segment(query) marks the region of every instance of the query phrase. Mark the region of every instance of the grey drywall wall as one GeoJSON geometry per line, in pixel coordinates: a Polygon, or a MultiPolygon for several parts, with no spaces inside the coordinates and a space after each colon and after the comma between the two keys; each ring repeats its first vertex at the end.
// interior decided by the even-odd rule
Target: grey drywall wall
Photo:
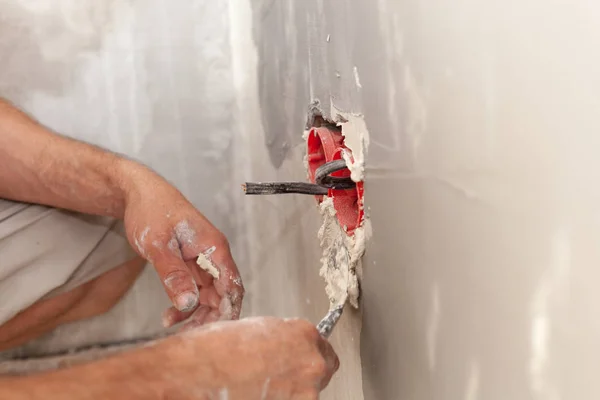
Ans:
{"type": "Polygon", "coordinates": [[[306,105],[317,98],[326,114],[331,100],[344,111],[364,114],[372,138],[367,167],[366,200],[374,232],[364,264],[361,349],[364,396],[368,400],[481,399],[597,399],[600,395],[597,373],[600,367],[600,300],[596,286],[600,277],[599,164],[600,56],[600,4],[581,0],[568,2],[522,1],[347,0],[253,1],[254,33],[258,54],[261,113],[265,131],[264,142],[274,167],[300,161],[283,143],[296,143],[306,105]]]}

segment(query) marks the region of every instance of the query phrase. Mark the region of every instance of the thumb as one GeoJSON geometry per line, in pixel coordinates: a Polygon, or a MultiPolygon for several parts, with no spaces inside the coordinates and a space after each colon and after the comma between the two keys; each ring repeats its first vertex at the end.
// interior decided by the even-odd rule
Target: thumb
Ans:
{"type": "Polygon", "coordinates": [[[199,302],[199,290],[190,270],[186,265],[181,256],[180,249],[165,245],[163,246],[155,246],[149,256],[173,304],[179,311],[188,312],[196,308],[199,302]]]}

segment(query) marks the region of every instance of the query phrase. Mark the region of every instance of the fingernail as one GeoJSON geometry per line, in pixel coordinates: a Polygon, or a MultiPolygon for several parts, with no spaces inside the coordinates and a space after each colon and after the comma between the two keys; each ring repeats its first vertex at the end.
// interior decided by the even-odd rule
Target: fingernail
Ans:
{"type": "Polygon", "coordinates": [[[176,306],[179,311],[185,312],[190,311],[194,309],[198,303],[198,293],[186,292],[179,295],[176,299],[176,306]]]}

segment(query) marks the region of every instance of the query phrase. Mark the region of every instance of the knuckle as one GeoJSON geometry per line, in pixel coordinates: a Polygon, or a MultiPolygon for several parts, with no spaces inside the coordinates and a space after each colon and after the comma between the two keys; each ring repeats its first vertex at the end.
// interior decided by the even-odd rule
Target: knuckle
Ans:
{"type": "Polygon", "coordinates": [[[163,279],[166,281],[168,280],[185,279],[189,275],[188,272],[182,269],[175,269],[171,270],[165,275],[163,279]]]}
{"type": "Polygon", "coordinates": [[[181,269],[176,269],[168,272],[164,275],[163,280],[164,284],[172,291],[176,293],[187,288],[192,283],[189,272],[181,269]]]}
{"type": "Polygon", "coordinates": [[[338,371],[340,367],[340,361],[338,356],[334,352],[333,356],[334,358],[334,362],[333,371],[334,373],[338,371]]]}
{"type": "Polygon", "coordinates": [[[293,332],[296,337],[301,338],[308,344],[312,346],[320,340],[321,340],[321,336],[315,326],[309,321],[305,319],[297,318],[291,319],[284,319],[283,321],[286,325],[289,330],[293,332]]]}
{"type": "Polygon", "coordinates": [[[227,238],[223,233],[219,232],[216,232],[214,236],[212,241],[216,247],[229,249],[229,242],[227,238]]]}
{"type": "Polygon", "coordinates": [[[304,333],[305,335],[309,335],[309,337],[316,335],[315,337],[319,335],[317,330],[315,326],[309,321],[305,319],[293,319],[292,322],[300,332],[304,333]]]}
{"type": "Polygon", "coordinates": [[[238,285],[238,289],[237,291],[241,299],[242,298],[245,296],[246,292],[245,287],[244,288],[243,283],[239,283],[238,285]]]}
{"type": "Polygon", "coordinates": [[[322,357],[319,356],[314,359],[311,364],[311,370],[313,374],[319,377],[327,376],[328,372],[328,368],[326,360],[322,357]]]}
{"type": "Polygon", "coordinates": [[[315,326],[309,322],[307,326],[306,324],[305,331],[305,333],[310,341],[316,344],[320,343],[323,339],[319,332],[315,326]]]}
{"type": "Polygon", "coordinates": [[[243,302],[244,297],[244,293],[236,290],[232,292],[229,295],[230,300],[235,307],[239,310],[240,310],[243,302]]]}

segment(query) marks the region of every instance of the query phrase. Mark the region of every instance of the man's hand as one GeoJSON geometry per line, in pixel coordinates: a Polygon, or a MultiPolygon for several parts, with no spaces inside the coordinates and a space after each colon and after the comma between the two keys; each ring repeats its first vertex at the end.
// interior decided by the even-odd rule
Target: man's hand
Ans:
{"type": "MultiPolygon", "coordinates": [[[[211,343],[210,358],[214,363],[214,370],[218,371],[213,382],[217,385],[208,398],[227,398],[231,400],[271,399],[310,400],[318,399],[319,393],[326,387],[339,366],[338,358],[328,341],[321,337],[314,325],[307,321],[298,319],[286,320],[269,317],[247,319],[235,322],[220,322],[180,335],[178,343],[173,345],[184,358],[182,353],[198,344],[201,339],[206,343],[211,343]]],[[[181,375],[193,370],[193,364],[187,365],[179,365],[181,375]]],[[[193,389],[193,371],[190,375],[188,390],[193,389]]]]}
{"type": "Polygon", "coordinates": [[[339,366],[339,361],[330,344],[320,336],[314,326],[304,320],[284,320],[276,318],[251,318],[238,321],[218,322],[171,336],[159,341],[147,344],[137,349],[119,354],[97,361],[49,373],[36,374],[23,377],[0,378],[0,398],[9,398],[15,400],[55,400],[67,398],[153,400],[165,399],[194,400],[226,399],[233,400],[317,400],[320,391],[326,387],[339,366]]]}
{"type": "Polygon", "coordinates": [[[229,245],[225,237],[174,188],[160,177],[144,167],[129,163],[124,172],[127,176],[126,194],[124,218],[129,241],[139,254],[154,265],[174,305],[164,313],[163,320],[165,326],[170,326],[192,316],[192,324],[196,325],[223,319],[235,319],[239,318],[244,291],[239,273],[230,253],[229,245]],[[218,271],[216,278],[200,268],[196,261],[201,253],[218,271]]]}
{"type": "MultiPolygon", "coordinates": [[[[302,319],[286,320],[270,317],[260,317],[231,322],[220,322],[186,332],[168,339],[160,345],[159,356],[165,372],[169,372],[169,376],[179,376],[178,387],[171,387],[172,382],[164,381],[166,393],[172,393],[174,398],[189,399],[196,398],[191,394],[203,391],[206,399],[225,398],[232,400],[314,400],[328,384],[332,376],[339,367],[339,361],[331,345],[320,336],[314,325],[302,319]],[[203,372],[197,368],[199,359],[208,360],[210,370],[208,387],[198,381],[203,372]]],[[[145,379],[155,379],[146,375],[145,379]]]]}

